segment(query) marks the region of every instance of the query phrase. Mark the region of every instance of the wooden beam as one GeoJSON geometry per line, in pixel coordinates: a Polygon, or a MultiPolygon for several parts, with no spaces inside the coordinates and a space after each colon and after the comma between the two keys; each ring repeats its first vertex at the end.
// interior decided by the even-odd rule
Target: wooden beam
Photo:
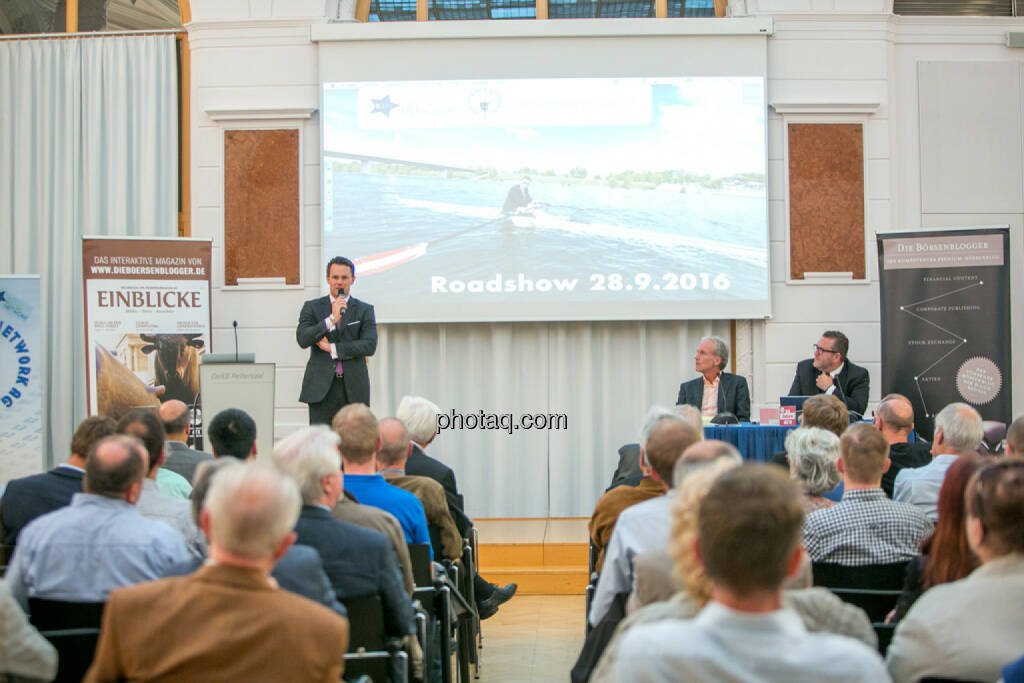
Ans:
{"type": "Polygon", "coordinates": [[[536,0],[536,19],[549,19],[548,8],[548,0],[536,0]]]}
{"type": "Polygon", "coordinates": [[[66,9],[65,32],[70,33],[78,33],[78,23],[79,5],[78,0],[66,0],[66,9]]]}
{"type": "Polygon", "coordinates": [[[655,0],[655,18],[668,18],[668,0],[655,0]]]}
{"type": "Polygon", "coordinates": [[[355,14],[355,18],[361,22],[368,22],[371,4],[371,0],[357,0],[355,14]]]}
{"type": "Polygon", "coordinates": [[[190,0],[178,0],[180,17],[183,26],[191,22],[192,18],[190,4],[190,0]]]}
{"type": "Polygon", "coordinates": [[[428,0],[417,0],[416,5],[416,21],[428,21],[429,17],[429,11],[428,0]]]}
{"type": "Polygon", "coordinates": [[[178,218],[178,236],[183,237],[191,236],[191,154],[190,87],[191,79],[190,56],[190,47],[187,34],[181,33],[177,35],[180,59],[179,127],[179,172],[180,204],[178,218]]]}
{"type": "Polygon", "coordinates": [[[715,16],[720,18],[726,16],[726,9],[728,5],[728,0],[714,0],[714,4],[715,16]]]}

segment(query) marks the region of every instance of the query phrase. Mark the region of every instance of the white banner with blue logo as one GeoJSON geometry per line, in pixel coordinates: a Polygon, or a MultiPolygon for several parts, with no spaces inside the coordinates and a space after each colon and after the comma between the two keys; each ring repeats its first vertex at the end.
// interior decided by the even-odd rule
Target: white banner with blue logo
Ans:
{"type": "Polygon", "coordinates": [[[38,275],[0,275],[0,486],[11,479],[42,471],[44,458],[41,449],[41,424],[42,398],[40,332],[40,279],[38,275]]]}

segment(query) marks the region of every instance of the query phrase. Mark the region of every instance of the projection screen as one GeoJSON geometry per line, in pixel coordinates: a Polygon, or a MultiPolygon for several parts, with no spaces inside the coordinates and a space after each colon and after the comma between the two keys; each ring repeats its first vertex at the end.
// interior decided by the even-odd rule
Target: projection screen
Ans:
{"type": "Polygon", "coordinates": [[[493,37],[460,37],[462,29],[433,24],[413,26],[360,26],[355,39],[321,41],[322,262],[337,254],[355,260],[359,297],[373,303],[380,322],[422,322],[754,318],[770,315],[766,185],[765,42],[764,35],[666,35],[666,26],[701,21],[651,20],[583,20],[555,22],[489,22],[493,37]],[[539,23],[556,25],[557,36],[538,33],[539,23]]]}

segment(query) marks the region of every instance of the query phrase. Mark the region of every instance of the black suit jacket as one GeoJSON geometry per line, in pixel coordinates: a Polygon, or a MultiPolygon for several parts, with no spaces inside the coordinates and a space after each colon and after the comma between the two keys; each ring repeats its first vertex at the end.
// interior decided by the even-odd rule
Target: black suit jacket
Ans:
{"type": "Polygon", "coordinates": [[[73,494],[82,492],[82,483],[83,473],[70,467],[59,466],[47,472],[13,480],[8,483],[0,505],[0,517],[3,527],[3,544],[14,545],[18,535],[23,527],[39,516],[69,505],[73,494]]]}
{"type": "Polygon", "coordinates": [[[345,389],[350,403],[370,403],[370,387],[365,357],[374,355],[377,344],[377,333],[373,306],[354,298],[350,298],[345,312],[334,331],[328,331],[324,321],[331,313],[330,297],[326,296],[305,302],[300,313],[296,334],[297,343],[303,348],[310,348],[310,357],[306,366],[299,401],[307,403],[316,403],[324,399],[335,376],[336,360],[316,345],[317,341],[324,337],[334,344],[339,358],[342,362],[345,389]]]}
{"type": "MultiPolygon", "coordinates": [[[[718,399],[718,413],[730,412],[737,416],[737,420],[746,422],[750,420],[750,402],[748,385],[745,377],[722,371],[719,378],[718,399]]],[[[677,405],[690,405],[700,410],[702,406],[704,389],[703,376],[699,376],[694,379],[681,384],[677,401],[677,405]]]]}
{"type": "Polygon", "coordinates": [[[455,477],[453,470],[438,460],[427,455],[420,445],[413,442],[413,450],[406,462],[405,473],[409,475],[430,477],[442,485],[449,508],[458,529],[463,538],[468,538],[472,525],[472,521],[463,511],[464,500],[458,492],[455,477]]]}
{"type": "MultiPolygon", "coordinates": [[[[850,416],[856,419],[862,418],[867,407],[869,391],[869,374],[866,369],[846,360],[843,369],[835,379],[836,388],[833,395],[845,403],[848,409],[858,414],[850,416]]],[[[798,363],[794,380],[789,391],[789,396],[811,396],[824,393],[816,384],[817,376],[822,373],[813,366],[813,359],[805,359],[798,363]]]]}
{"type": "Polygon", "coordinates": [[[339,600],[379,594],[384,610],[385,628],[389,636],[400,637],[414,633],[412,605],[404,589],[396,556],[388,539],[381,533],[334,519],[330,511],[316,505],[304,505],[295,528],[298,544],[312,547],[319,552],[325,572],[330,580],[339,600]]]}

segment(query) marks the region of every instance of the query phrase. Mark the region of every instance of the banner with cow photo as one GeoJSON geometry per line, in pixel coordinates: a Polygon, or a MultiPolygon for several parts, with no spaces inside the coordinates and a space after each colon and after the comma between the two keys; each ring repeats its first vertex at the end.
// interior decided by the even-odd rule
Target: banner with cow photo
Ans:
{"type": "Polygon", "coordinates": [[[134,407],[153,407],[170,400],[180,400],[194,410],[193,433],[200,441],[195,447],[201,448],[201,420],[198,373],[199,357],[210,350],[211,328],[210,288],[211,278],[211,244],[210,240],[88,237],[82,239],[89,414],[119,418],[134,407]]]}

